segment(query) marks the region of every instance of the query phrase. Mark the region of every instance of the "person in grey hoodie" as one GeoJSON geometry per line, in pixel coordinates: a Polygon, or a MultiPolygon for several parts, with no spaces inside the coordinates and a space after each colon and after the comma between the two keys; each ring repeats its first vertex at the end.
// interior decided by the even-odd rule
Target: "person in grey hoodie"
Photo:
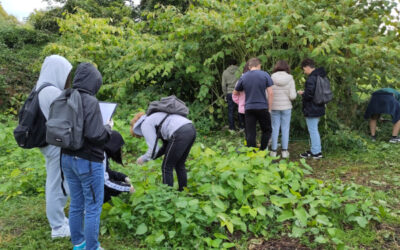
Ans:
{"type": "MultiPolygon", "coordinates": [[[[236,61],[232,60],[231,65],[223,72],[222,77],[222,89],[225,100],[226,99],[228,106],[228,114],[229,130],[235,130],[235,125],[234,118],[237,107],[236,103],[233,101],[232,97],[232,93],[239,78],[236,75],[239,69],[236,65],[236,61]]],[[[239,128],[242,129],[244,128],[244,121],[240,120],[239,121],[239,128]]],[[[241,119],[241,117],[238,118],[241,119]]]]}
{"type": "Polygon", "coordinates": [[[271,122],[272,126],[271,145],[271,150],[270,155],[274,157],[277,155],[277,148],[278,144],[279,130],[281,130],[282,134],[281,140],[282,150],[282,158],[288,158],[289,156],[288,148],[290,125],[292,105],[291,101],[295,99],[297,94],[295,87],[295,83],[292,75],[290,75],[290,68],[287,62],[283,60],[279,60],[276,64],[273,70],[271,77],[274,84],[273,89],[274,96],[271,109],[271,122]]]}
{"type": "MultiPolygon", "coordinates": [[[[48,145],[39,149],[44,156],[46,163],[46,185],[45,189],[46,201],[46,213],[51,229],[51,238],[70,237],[70,231],[67,218],[64,213],[64,208],[68,198],[63,192],[61,187],[62,183],[60,162],[60,148],[52,145],[48,145]]],[[[41,70],[39,78],[36,85],[36,89],[46,83],[50,83],[54,86],[45,87],[38,95],[40,108],[47,121],[49,114],[50,104],[57,98],[64,88],[68,87],[72,65],[63,57],[56,55],[52,55],[45,58],[41,70]]],[[[68,186],[64,184],[64,188],[67,194],[68,192],[68,186]]]]}
{"type": "Polygon", "coordinates": [[[169,186],[173,187],[173,170],[175,169],[178,179],[179,191],[182,191],[187,185],[187,177],[185,165],[185,162],[196,137],[196,131],[191,121],[185,117],[175,114],[169,114],[162,112],[157,112],[148,116],[143,113],[137,113],[131,122],[131,132],[133,136],[144,137],[148,146],[146,153],[138,158],[137,163],[140,165],[150,160],[155,159],[163,155],[165,155],[162,165],[162,172],[163,184],[167,184],[169,186]],[[166,118],[159,130],[163,141],[163,145],[160,149],[156,144],[157,132],[157,126],[166,118]],[[154,156],[153,153],[154,147],[155,149],[154,156]]]}

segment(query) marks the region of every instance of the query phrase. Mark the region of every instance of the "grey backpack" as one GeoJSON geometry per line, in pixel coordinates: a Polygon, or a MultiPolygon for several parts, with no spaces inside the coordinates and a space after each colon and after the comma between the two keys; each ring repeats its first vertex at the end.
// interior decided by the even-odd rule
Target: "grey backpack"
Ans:
{"type": "Polygon", "coordinates": [[[50,107],[49,116],[46,125],[47,128],[46,133],[46,143],[63,148],[73,150],[79,150],[83,145],[83,128],[84,122],[81,96],[78,90],[74,89],[66,89],[53,102],[50,107]]]}
{"type": "Polygon", "coordinates": [[[322,104],[326,104],[332,100],[333,98],[333,94],[331,90],[330,83],[329,79],[325,76],[326,77],[317,76],[317,79],[315,93],[313,98],[313,102],[316,104],[320,105],[322,104]]]}
{"type": "Polygon", "coordinates": [[[159,101],[154,101],[150,103],[146,112],[147,117],[148,116],[156,112],[164,112],[168,114],[177,114],[182,116],[187,117],[189,110],[185,103],[173,95],[170,96],[161,98],[161,100],[159,101]]]}

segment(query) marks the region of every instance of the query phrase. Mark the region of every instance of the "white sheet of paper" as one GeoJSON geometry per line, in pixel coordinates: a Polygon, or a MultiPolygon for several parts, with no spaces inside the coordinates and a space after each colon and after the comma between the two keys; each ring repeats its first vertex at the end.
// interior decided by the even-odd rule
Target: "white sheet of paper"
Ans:
{"type": "Polygon", "coordinates": [[[108,122],[111,118],[117,106],[117,103],[99,102],[100,109],[102,116],[104,125],[108,123],[108,122]]]}

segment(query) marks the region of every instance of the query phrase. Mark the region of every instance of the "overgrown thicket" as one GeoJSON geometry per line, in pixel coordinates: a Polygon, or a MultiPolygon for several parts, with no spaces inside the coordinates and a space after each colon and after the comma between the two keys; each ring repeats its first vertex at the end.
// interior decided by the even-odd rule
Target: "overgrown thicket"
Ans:
{"type": "MultiPolygon", "coordinates": [[[[129,101],[134,94],[150,85],[155,84],[167,94],[173,93],[187,101],[202,104],[202,113],[210,122],[221,115],[222,100],[218,99],[221,73],[226,66],[226,60],[233,57],[243,63],[252,56],[259,56],[263,62],[263,68],[269,71],[278,59],[287,59],[292,67],[298,89],[303,87],[304,78],[299,65],[303,57],[311,57],[327,69],[336,97],[333,103],[329,104],[328,125],[334,129],[339,119],[349,123],[362,112],[360,94],[382,86],[398,87],[400,54],[399,23],[389,16],[394,5],[393,1],[366,1],[342,0],[333,4],[329,1],[249,1],[245,0],[223,1],[195,0],[184,13],[172,6],[161,6],[151,12],[143,12],[143,19],[137,22],[125,17],[118,25],[111,25],[110,20],[93,18],[83,11],[67,16],[65,20],[60,20],[61,40],[46,47],[44,54],[58,53],[65,56],[74,63],[85,60],[95,62],[104,76],[105,87],[101,93],[106,97],[111,97],[121,101],[129,101]]],[[[296,109],[294,117],[294,124],[302,124],[299,114],[300,110],[296,109]]]]}

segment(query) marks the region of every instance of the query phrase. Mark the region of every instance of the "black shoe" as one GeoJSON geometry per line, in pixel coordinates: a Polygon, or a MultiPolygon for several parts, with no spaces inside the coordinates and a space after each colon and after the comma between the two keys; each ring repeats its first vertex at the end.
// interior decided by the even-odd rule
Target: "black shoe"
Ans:
{"type": "Polygon", "coordinates": [[[301,154],[300,153],[300,157],[305,158],[310,158],[312,155],[311,151],[307,151],[305,152],[301,154]]]}
{"type": "Polygon", "coordinates": [[[370,137],[372,142],[376,142],[376,135],[374,136],[371,135],[370,137]]]}
{"type": "Polygon", "coordinates": [[[315,159],[319,159],[323,158],[323,156],[321,152],[317,154],[312,154],[312,158],[315,159]]]}
{"type": "Polygon", "coordinates": [[[400,137],[398,136],[392,136],[392,137],[389,141],[389,143],[400,143],[400,137]]]}

